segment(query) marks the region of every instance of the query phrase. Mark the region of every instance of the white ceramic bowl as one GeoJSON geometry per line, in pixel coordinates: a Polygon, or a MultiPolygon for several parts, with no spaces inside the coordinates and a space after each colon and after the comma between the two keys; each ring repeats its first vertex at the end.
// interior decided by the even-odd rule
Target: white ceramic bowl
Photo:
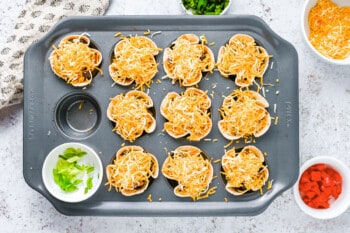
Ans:
{"type": "MultiPolygon", "coordinates": [[[[192,11],[193,10],[186,9],[183,4],[182,0],[179,0],[181,6],[185,12],[186,13],[190,15],[194,15],[192,11]]],[[[231,5],[232,0],[230,0],[228,4],[224,10],[219,14],[221,15],[226,14],[231,5]]]]}
{"type": "Polygon", "coordinates": [[[311,159],[307,161],[301,166],[299,178],[293,188],[294,195],[296,202],[302,211],[311,216],[318,219],[329,219],[334,218],[340,215],[347,210],[350,205],[350,169],[341,161],[335,158],[327,156],[320,156],[311,159]],[[309,207],[301,198],[299,191],[299,179],[306,169],[315,164],[318,164],[321,163],[328,165],[337,171],[338,171],[342,178],[342,192],[338,198],[333,202],[331,203],[329,208],[325,209],[317,209],[309,207]]]}
{"type": "MultiPolygon", "coordinates": [[[[301,17],[301,23],[302,33],[305,41],[310,48],[317,56],[326,61],[333,64],[344,65],[350,65],[350,56],[346,59],[342,60],[329,58],[323,55],[315,49],[308,39],[309,32],[308,21],[308,16],[310,9],[316,5],[317,0],[306,0],[303,9],[301,17]]],[[[335,3],[340,7],[349,6],[350,6],[350,1],[348,0],[331,0],[335,3]]]]}
{"type": "Polygon", "coordinates": [[[102,182],[103,174],[103,168],[102,163],[97,153],[91,148],[83,144],[79,143],[70,143],[62,144],[54,148],[47,156],[43,164],[42,173],[43,182],[46,188],[50,194],[59,200],[70,203],[79,202],[83,201],[89,198],[97,191],[100,186],[102,182]],[[94,166],[94,171],[88,175],[93,177],[92,181],[93,183],[92,189],[91,189],[86,193],[84,193],[85,186],[85,182],[88,177],[86,175],[82,178],[84,182],[83,182],[78,186],[78,190],[71,192],[65,192],[54,182],[53,171],[57,164],[58,156],[64,152],[66,148],[70,147],[83,149],[83,151],[87,152],[77,164],[89,164],[94,166]]]}

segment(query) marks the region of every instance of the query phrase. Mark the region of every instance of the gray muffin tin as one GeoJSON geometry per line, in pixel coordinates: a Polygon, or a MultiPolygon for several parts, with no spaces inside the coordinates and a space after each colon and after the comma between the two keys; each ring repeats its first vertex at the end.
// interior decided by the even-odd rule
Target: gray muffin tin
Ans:
{"type": "MultiPolygon", "coordinates": [[[[294,47],[271,30],[267,24],[257,17],[241,15],[215,16],[115,16],[93,17],[70,17],[61,21],[49,32],[26,51],[24,63],[24,99],[23,174],[28,185],[46,197],[58,211],[66,215],[141,216],[222,216],[256,215],[264,211],[273,200],[295,183],[299,174],[299,131],[298,98],[298,57],[294,47]],[[226,44],[230,37],[238,33],[245,33],[254,37],[257,43],[265,48],[272,57],[268,68],[264,76],[265,83],[271,83],[275,86],[265,86],[265,95],[270,104],[269,111],[272,117],[280,117],[276,126],[273,120],[269,131],[253,144],[268,154],[266,158],[273,186],[269,191],[264,186],[264,195],[257,192],[251,192],[241,196],[234,196],[226,191],[224,182],[220,174],[222,164],[213,162],[215,178],[209,187],[217,186],[217,192],[208,198],[194,202],[189,198],[181,198],[175,196],[171,185],[161,173],[143,194],[131,197],[124,197],[113,189],[108,192],[105,173],[102,185],[93,197],[80,203],[66,203],[58,200],[49,194],[43,184],[41,173],[44,160],[47,155],[54,147],[67,142],[81,142],[93,148],[100,156],[104,167],[111,163],[117,151],[124,142],[121,137],[112,131],[112,123],[107,119],[106,110],[111,97],[130,90],[135,86],[123,87],[114,84],[108,72],[114,45],[120,40],[114,33],[121,32],[125,35],[142,35],[147,29],[151,29],[151,34],[158,31],[162,32],[151,37],[159,47],[165,49],[179,36],[185,33],[193,33],[199,36],[204,34],[209,42],[216,42],[211,48],[216,59],[219,47],[226,44]],[[91,85],[84,89],[75,88],[67,84],[52,72],[48,58],[54,46],[66,35],[88,33],[92,43],[103,55],[102,68],[104,75],[97,74],[91,85]],[[148,194],[152,194],[152,203],[147,200],[148,194]],[[83,100],[82,108],[78,111],[79,105],[83,100]]],[[[199,84],[199,89],[208,90],[208,95],[213,93],[211,110],[213,125],[212,131],[205,139],[198,142],[191,142],[185,139],[173,139],[163,131],[164,120],[159,111],[160,102],[169,91],[183,92],[185,88],[173,83],[168,79],[161,79],[165,75],[162,65],[163,51],[156,57],[159,70],[148,92],[154,102],[157,127],[155,133],[143,135],[133,143],[125,142],[125,145],[139,145],[156,156],[161,167],[167,155],[166,150],[171,151],[182,145],[193,145],[199,147],[215,161],[223,156],[228,140],[224,139],[218,130],[217,123],[220,118],[218,111],[224,97],[237,88],[233,80],[221,77],[218,71],[208,74],[199,84]]],[[[242,147],[248,144],[240,140],[230,146],[242,147]]]]}

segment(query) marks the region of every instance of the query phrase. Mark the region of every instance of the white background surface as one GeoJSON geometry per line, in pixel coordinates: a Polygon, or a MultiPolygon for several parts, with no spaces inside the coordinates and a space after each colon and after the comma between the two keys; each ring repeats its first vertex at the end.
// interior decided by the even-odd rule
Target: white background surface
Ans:
{"type": "MultiPolygon", "coordinates": [[[[350,210],[339,217],[331,220],[316,220],[304,214],[297,206],[293,198],[292,189],[288,190],[274,201],[265,212],[257,216],[251,217],[189,217],[183,218],[153,217],[67,217],[57,212],[46,199],[29,187],[24,181],[22,171],[22,156],[23,114],[22,105],[17,105],[0,111],[0,232],[83,232],[88,233],[99,232],[238,232],[347,232],[350,228],[350,210]]],[[[298,51],[299,57],[300,158],[302,163],[309,158],[320,155],[332,156],[341,159],[346,165],[350,167],[350,67],[331,65],[315,57],[303,41],[300,26],[300,16],[304,0],[233,0],[229,14],[254,14],[265,20],[276,33],[293,44],[298,51]]],[[[111,0],[111,4],[107,14],[114,15],[183,14],[177,0],[111,0]]],[[[0,0],[1,5],[0,14],[0,45],[4,42],[14,26],[15,20],[21,8],[25,4],[25,0],[0,0]]]]}

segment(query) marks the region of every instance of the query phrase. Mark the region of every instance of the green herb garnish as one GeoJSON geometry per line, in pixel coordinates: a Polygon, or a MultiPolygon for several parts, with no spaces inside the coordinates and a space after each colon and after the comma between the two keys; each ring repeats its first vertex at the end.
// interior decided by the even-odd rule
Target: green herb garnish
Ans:
{"type": "Polygon", "coordinates": [[[92,181],[92,177],[89,177],[86,182],[86,186],[84,190],[85,195],[90,189],[91,189],[93,185],[92,181]]]}
{"type": "MultiPolygon", "coordinates": [[[[55,168],[53,170],[53,174],[55,183],[60,186],[61,189],[66,192],[72,192],[78,190],[78,185],[84,181],[82,179],[85,174],[91,173],[94,169],[93,165],[79,164],[78,163],[82,158],[87,153],[79,148],[75,149],[70,147],[65,150],[63,154],[60,154],[55,168]]],[[[87,193],[92,187],[92,177],[89,177],[86,182],[86,187],[84,191],[87,193]]]]}
{"type": "Polygon", "coordinates": [[[184,6],[187,10],[191,10],[193,14],[198,15],[217,15],[221,14],[224,9],[228,6],[229,2],[229,0],[182,0],[182,2],[184,6]]]}

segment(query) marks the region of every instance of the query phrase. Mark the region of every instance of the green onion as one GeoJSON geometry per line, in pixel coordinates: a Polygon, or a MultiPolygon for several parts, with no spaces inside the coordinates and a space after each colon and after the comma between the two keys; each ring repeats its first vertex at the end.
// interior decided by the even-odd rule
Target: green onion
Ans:
{"type": "MultiPolygon", "coordinates": [[[[53,174],[55,183],[65,192],[72,192],[78,190],[78,185],[83,182],[82,178],[85,174],[89,174],[94,170],[94,166],[87,164],[78,164],[82,157],[86,155],[86,152],[81,150],[80,148],[74,149],[76,148],[67,148],[62,155],[60,154],[55,168],[52,170],[53,174]]],[[[92,177],[89,177],[86,182],[86,187],[83,193],[87,193],[92,187],[92,177]]]]}
{"type": "Polygon", "coordinates": [[[182,0],[182,2],[184,6],[187,10],[191,10],[193,14],[198,15],[218,15],[222,13],[224,9],[228,6],[229,2],[229,0],[182,0]]]}
{"type": "Polygon", "coordinates": [[[86,182],[86,186],[84,190],[85,195],[88,191],[89,190],[93,187],[92,178],[93,177],[89,177],[86,182]]]}

